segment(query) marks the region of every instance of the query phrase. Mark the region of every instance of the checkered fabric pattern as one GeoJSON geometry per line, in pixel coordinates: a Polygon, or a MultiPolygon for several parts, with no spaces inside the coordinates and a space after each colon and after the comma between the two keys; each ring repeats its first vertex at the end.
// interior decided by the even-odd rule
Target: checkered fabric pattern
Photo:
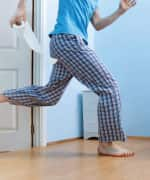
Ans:
{"type": "Polygon", "coordinates": [[[29,106],[27,107],[36,106],[49,106],[57,104],[62,95],[70,80],[74,77],[90,89],[99,96],[99,100],[97,108],[98,121],[98,125],[99,141],[102,142],[123,141],[127,140],[125,134],[122,128],[120,115],[121,105],[120,96],[118,86],[116,81],[108,70],[103,63],[99,60],[97,56],[93,50],[89,48],[85,41],[80,37],[75,35],[63,34],[56,34],[58,35],[53,35],[50,41],[50,53],[51,57],[58,59],[57,63],[53,65],[53,69],[48,83],[44,86],[40,86],[34,85],[22,88],[6,90],[2,93],[9,98],[9,103],[11,104],[29,106]]]}

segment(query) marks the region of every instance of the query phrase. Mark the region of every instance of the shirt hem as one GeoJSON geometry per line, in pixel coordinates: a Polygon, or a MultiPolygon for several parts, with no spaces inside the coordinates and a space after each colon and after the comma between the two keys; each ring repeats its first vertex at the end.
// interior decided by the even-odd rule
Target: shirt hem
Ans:
{"type": "Polygon", "coordinates": [[[75,33],[63,32],[58,32],[54,33],[56,32],[52,33],[54,32],[48,34],[48,35],[51,39],[52,35],[63,34],[69,34],[73,35],[80,36],[87,45],[88,45],[88,40],[84,37],[79,34],[75,33]]]}

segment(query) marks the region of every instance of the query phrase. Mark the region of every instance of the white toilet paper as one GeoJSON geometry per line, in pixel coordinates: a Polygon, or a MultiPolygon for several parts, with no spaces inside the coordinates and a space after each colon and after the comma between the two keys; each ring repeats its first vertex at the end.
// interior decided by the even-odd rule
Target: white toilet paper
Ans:
{"type": "Polygon", "coordinates": [[[30,25],[26,20],[26,22],[22,21],[21,25],[17,25],[15,24],[14,23],[13,28],[17,34],[19,36],[24,39],[29,47],[30,48],[36,52],[41,54],[42,53],[42,49],[40,44],[37,39],[30,25]]]}
{"type": "MultiPolygon", "coordinates": [[[[27,44],[29,47],[30,48],[36,52],[40,54],[44,53],[42,51],[42,47],[38,41],[30,25],[26,20],[26,22],[22,21],[21,24],[22,25],[18,25],[14,24],[13,27],[13,29],[20,38],[24,39],[27,44]]],[[[57,59],[51,58],[50,57],[50,62],[51,64],[55,64],[57,61],[57,59]]]]}

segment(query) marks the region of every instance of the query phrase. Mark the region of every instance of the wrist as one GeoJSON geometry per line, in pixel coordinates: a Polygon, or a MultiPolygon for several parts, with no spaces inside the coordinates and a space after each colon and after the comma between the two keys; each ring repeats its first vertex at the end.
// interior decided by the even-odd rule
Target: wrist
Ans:
{"type": "Polygon", "coordinates": [[[122,15],[127,11],[125,10],[120,7],[119,7],[117,11],[119,15],[122,15]]]}

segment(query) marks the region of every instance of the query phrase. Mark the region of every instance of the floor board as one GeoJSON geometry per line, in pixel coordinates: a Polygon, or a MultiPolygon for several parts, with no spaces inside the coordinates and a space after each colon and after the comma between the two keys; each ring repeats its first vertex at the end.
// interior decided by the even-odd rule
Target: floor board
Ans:
{"type": "Polygon", "coordinates": [[[125,147],[130,147],[130,149],[134,150],[136,154],[133,158],[120,158],[106,157],[98,156],[96,150],[98,144],[98,140],[84,140],[80,139],[69,142],[65,142],[63,143],[50,145],[46,148],[36,148],[29,151],[20,151],[16,152],[0,153],[0,180],[150,180],[150,140],[146,140],[130,139],[127,142],[125,147]]]}

